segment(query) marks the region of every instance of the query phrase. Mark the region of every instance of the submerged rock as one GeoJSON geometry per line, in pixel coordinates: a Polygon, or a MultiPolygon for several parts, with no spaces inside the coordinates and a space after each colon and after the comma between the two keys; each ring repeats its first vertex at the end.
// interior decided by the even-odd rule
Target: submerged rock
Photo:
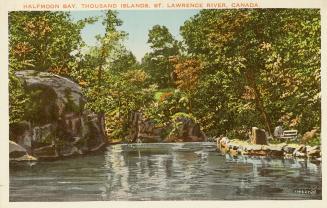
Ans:
{"type": "Polygon", "coordinates": [[[38,72],[30,70],[16,72],[16,76],[22,80],[26,93],[30,94],[32,108],[30,115],[27,116],[26,121],[15,123],[10,125],[10,139],[25,148],[29,154],[40,159],[47,158],[56,158],[80,154],[84,154],[88,152],[95,151],[105,145],[107,140],[104,128],[104,115],[98,114],[85,110],[84,107],[86,100],[79,85],[68,79],[60,76],[45,72],[38,72]]]}

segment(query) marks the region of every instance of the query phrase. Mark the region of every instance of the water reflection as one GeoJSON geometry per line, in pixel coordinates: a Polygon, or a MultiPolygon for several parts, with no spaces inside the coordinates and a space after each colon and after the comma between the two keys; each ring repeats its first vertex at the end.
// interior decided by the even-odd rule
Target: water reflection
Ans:
{"type": "Polygon", "coordinates": [[[10,201],[64,201],[107,200],[229,200],[268,199],[321,199],[321,165],[305,160],[277,159],[242,157],[231,157],[227,155],[222,155],[216,151],[214,144],[210,143],[150,144],[117,145],[109,146],[106,151],[102,154],[53,162],[41,162],[32,166],[12,165],[10,169],[10,201]]]}
{"type": "Polygon", "coordinates": [[[111,180],[106,182],[111,189],[106,189],[112,194],[107,194],[108,198],[106,200],[113,198],[117,200],[124,200],[126,196],[131,200],[202,199],[279,199],[320,198],[319,193],[321,189],[321,170],[320,165],[314,164],[304,160],[279,159],[242,157],[235,158],[228,155],[221,157],[212,144],[208,143],[187,143],[185,144],[150,144],[122,145],[113,147],[109,147],[106,156],[106,164],[112,164],[108,168],[107,174],[110,175],[111,180]],[[296,189],[306,189],[309,188],[314,188],[318,190],[318,194],[314,195],[300,195],[296,193],[296,189]],[[122,180],[126,183],[116,183],[122,180]]]}

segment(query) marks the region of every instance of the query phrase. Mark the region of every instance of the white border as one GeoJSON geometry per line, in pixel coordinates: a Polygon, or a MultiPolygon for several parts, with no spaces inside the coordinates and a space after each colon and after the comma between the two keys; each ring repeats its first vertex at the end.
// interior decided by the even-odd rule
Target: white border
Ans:
{"type": "MultiPolygon", "coordinates": [[[[121,201],[89,202],[13,202],[9,203],[9,163],[8,138],[9,134],[8,121],[8,77],[7,73],[8,59],[8,38],[7,15],[8,11],[17,10],[23,10],[23,3],[71,3],[77,4],[82,3],[131,3],[142,2],[151,4],[155,2],[160,3],[171,2],[202,2],[200,0],[182,0],[178,1],[168,0],[101,0],[47,0],[0,0],[0,51],[0,116],[0,203],[0,208],[13,207],[22,207],[24,208],[31,207],[35,208],[40,207],[51,207],[55,208],[70,207],[82,208],[97,207],[177,207],[187,207],[191,208],[208,207],[222,207],[226,208],[233,207],[285,207],[289,208],[294,207],[298,208],[303,207],[323,207],[323,204],[327,205],[326,193],[326,161],[326,140],[327,135],[326,130],[327,102],[326,98],[327,82],[327,59],[326,55],[327,49],[327,30],[326,26],[327,22],[327,1],[323,0],[262,0],[252,1],[246,0],[242,1],[220,0],[208,0],[203,2],[224,2],[229,5],[232,2],[257,2],[260,8],[321,8],[321,14],[322,34],[321,49],[322,53],[321,60],[322,65],[321,69],[322,97],[322,159],[323,157],[322,167],[323,179],[322,192],[323,200],[303,200],[281,201],[277,200],[235,201],[147,201],[125,202],[121,201]]],[[[82,8],[72,9],[73,10],[83,10],[82,8]]]]}

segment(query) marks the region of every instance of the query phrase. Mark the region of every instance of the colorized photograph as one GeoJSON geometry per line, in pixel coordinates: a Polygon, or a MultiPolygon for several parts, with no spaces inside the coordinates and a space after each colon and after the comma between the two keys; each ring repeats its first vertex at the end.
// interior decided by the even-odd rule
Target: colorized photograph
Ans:
{"type": "Polygon", "coordinates": [[[320,9],[269,9],[136,10],[34,11],[8,11],[9,54],[9,202],[130,201],[255,200],[322,200],[321,121],[321,20],[320,9]]]}

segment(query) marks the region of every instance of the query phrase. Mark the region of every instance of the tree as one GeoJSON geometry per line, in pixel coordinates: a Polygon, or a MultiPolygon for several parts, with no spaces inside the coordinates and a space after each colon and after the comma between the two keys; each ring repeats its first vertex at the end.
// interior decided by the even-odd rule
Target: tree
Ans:
{"type": "Polygon", "coordinates": [[[34,115],[37,109],[32,107],[31,95],[25,90],[22,83],[15,75],[15,71],[20,70],[25,70],[29,69],[39,71],[48,71],[68,77],[72,77],[71,73],[78,62],[76,60],[79,55],[79,51],[84,44],[79,33],[87,23],[92,23],[94,19],[90,18],[75,22],[72,21],[68,12],[32,12],[14,11],[9,13],[9,102],[10,123],[16,123],[22,120],[27,119],[34,115]]]}
{"type": "MultiPolygon", "coordinates": [[[[242,121],[245,113],[249,115],[258,114],[261,119],[260,125],[271,133],[273,128],[285,115],[292,114],[290,119],[298,122],[292,127],[298,127],[303,131],[319,124],[320,117],[313,121],[303,121],[303,112],[307,113],[305,117],[316,117],[320,114],[319,86],[320,80],[319,76],[320,68],[320,38],[319,11],[310,9],[279,9],[249,10],[204,10],[188,21],[180,28],[188,53],[200,59],[204,66],[203,77],[213,76],[220,81],[228,94],[228,112],[239,112],[234,114],[234,120],[242,121]],[[310,107],[300,105],[310,102],[310,107]],[[318,107],[316,111],[313,106],[318,107]]],[[[255,117],[248,116],[253,126],[256,122],[255,117]]],[[[216,105],[225,101],[221,100],[216,105]]],[[[284,123],[289,127],[290,123],[284,123]]]]}
{"type": "Polygon", "coordinates": [[[129,116],[132,112],[140,110],[144,108],[153,100],[154,86],[150,86],[148,81],[148,74],[139,68],[138,64],[134,55],[123,46],[122,42],[128,35],[123,31],[119,31],[118,27],[122,25],[122,21],[118,17],[117,11],[106,11],[104,15],[102,24],[105,28],[105,35],[97,35],[98,45],[90,48],[83,56],[78,65],[78,69],[74,71],[74,77],[82,87],[83,91],[87,98],[86,108],[91,110],[104,116],[106,120],[106,129],[110,139],[125,138],[128,133],[129,116]]]}
{"type": "Polygon", "coordinates": [[[174,81],[172,78],[173,72],[173,66],[170,62],[169,59],[179,54],[179,48],[178,43],[173,37],[166,26],[155,25],[149,32],[148,37],[148,42],[152,51],[146,54],[142,60],[142,65],[145,70],[150,76],[153,83],[157,83],[160,88],[164,88],[171,87],[174,81]]]}
{"type": "Polygon", "coordinates": [[[201,72],[202,68],[201,63],[198,59],[194,58],[182,57],[178,57],[176,58],[171,60],[171,64],[172,62],[174,67],[175,81],[176,87],[184,91],[189,92],[197,87],[197,83],[199,79],[201,72]]]}
{"type": "Polygon", "coordinates": [[[9,72],[9,122],[10,124],[19,122],[20,121],[24,120],[26,108],[26,104],[30,101],[28,94],[26,94],[22,84],[20,80],[14,75],[14,72],[10,67],[9,72]]]}
{"type": "Polygon", "coordinates": [[[72,21],[68,12],[28,11],[30,12],[17,11],[9,12],[9,55],[11,59],[20,63],[20,68],[16,68],[11,62],[9,63],[14,70],[27,69],[32,69],[38,71],[47,71],[62,75],[69,76],[70,71],[76,63],[76,59],[83,44],[80,34],[81,31],[87,23],[91,23],[95,20],[91,18],[75,22],[72,21]]]}
{"type": "Polygon", "coordinates": [[[129,51],[123,47],[119,50],[117,52],[110,64],[110,71],[115,74],[118,74],[126,72],[132,70],[139,69],[141,68],[140,65],[136,59],[136,58],[132,52],[130,51],[129,51]]]}
{"type": "Polygon", "coordinates": [[[115,49],[120,46],[119,41],[125,37],[126,35],[125,33],[117,30],[117,26],[118,27],[122,25],[122,21],[117,17],[118,13],[117,11],[109,10],[105,12],[105,17],[102,23],[105,27],[105,34],[103,37],[99,36],[97,36],[97,38],[100,43],[99,55],[98,60],[99,58],[98,73],[98,82],[101,83],[102,79],[103,67],[104,69],[105,65],[115,49]]]}

